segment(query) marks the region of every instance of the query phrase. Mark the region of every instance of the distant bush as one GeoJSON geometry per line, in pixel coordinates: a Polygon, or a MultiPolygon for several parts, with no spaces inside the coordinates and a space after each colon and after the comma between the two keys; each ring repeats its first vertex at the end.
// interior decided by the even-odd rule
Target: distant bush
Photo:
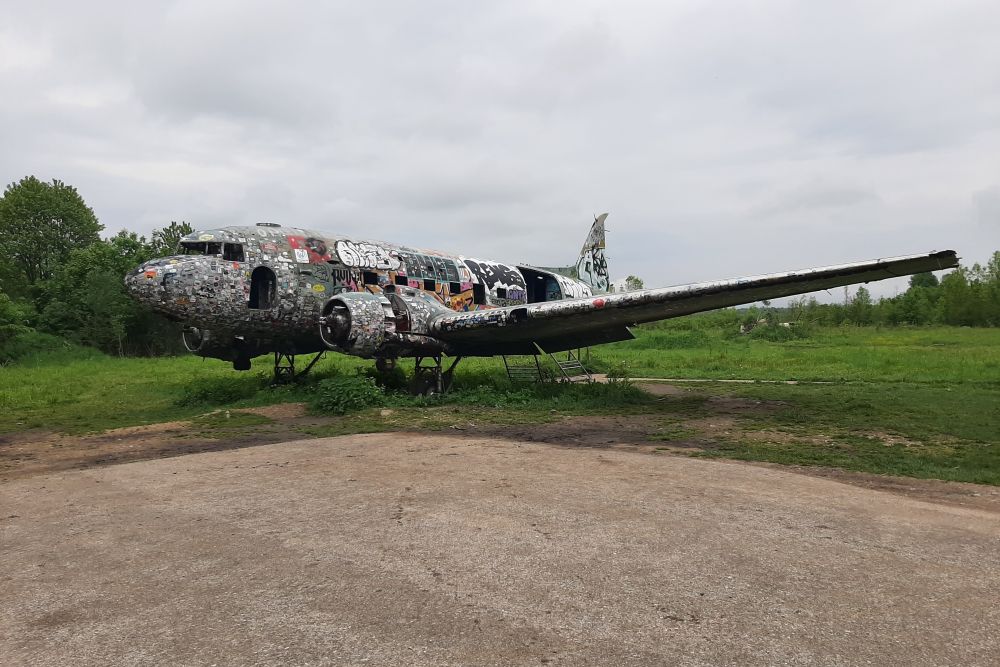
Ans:
{"type": "Polygon", "coordinates": [[[359,375],[340,375],[318,382],[312,386],[309,401],[313,411],[340,415],[369,408],[382,406],[385,402],[385,393],[375,382],[373,378],[359,375]]]}
{"type": "Polygon", "coordinates": [[[705,347],[714,341],[718,341],[718,334],[710,329],[702,328],[679,329],[656,328],[642,331],[638,339],[628,344],[631,348],[638,349],[692,349],[705,347]]]}
{"type": "Polygon", "coordinates": [[[78,347],[59,337],[27,329],[6,337],[0,344],[0,365],[29,361],[31,358],[44,355],[46,357],[59,355],[68,351],[79,352],[79,357],[87,357],[95,355],[104,356],[95,350],[78,347]]]}
{"type": "Polygon", "coordinates": [[[761,340],[773,342],[784,342],[804,339],[809,337],[811,332],[811,328],[803,325],[795,326],[783,326],[772,324],[759,325],[750,330],[745,336],[752,340],[761,340]]]}
{"type": "Polygon", "coordinates": [[[234,374],[219,377],[203,378],[189,384],[182,389],[182,393],[176,404],[183,407],[202,405],[209,406],[223,405],[251,398],[268,385],[268,379],[262,375],[238,375],[234,374]]]}

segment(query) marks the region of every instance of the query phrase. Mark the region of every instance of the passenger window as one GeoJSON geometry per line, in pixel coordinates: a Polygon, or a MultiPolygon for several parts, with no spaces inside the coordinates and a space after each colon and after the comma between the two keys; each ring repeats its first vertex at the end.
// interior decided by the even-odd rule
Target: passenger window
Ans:
{"type": "Polygon", "coordinates": [[[224,261],[245,262],[245,257],[244,250],[241,244],[226,243],[224,246],[223,257],[224,261]]]}
{"type": "Polygon", "coordinates": [[[408,277],[406,276],[396,275],[394,281],[395,284],[401,286],[408,286],[408,277]]]}
{"type": "Polygon", "coordinates": [[[459,282],[450,282],[449,287],[449,291],[451,295],[456,295],[462,292],[461,285],[459,282]]]}
{"type": "Polygon", "coordinates": [[[485,286],[480,283],[473,283],[473,304],[486,304],[485,286]]]}
{"type": "Polygon", "coordinates": [[[424,285],[423,289],[426,291],[430,291],[432,292],[436,291],[436,281],[431,279],[426,279],[423,281],[424,285]]]}
{"type": "Polygon", "coordinates": [[[378,285],[378,274],[374,272],[366,272],[368,271],[362,273],[363,284],[368,285],[378,285]]]}
{"type": "Polygon", "coordinates": [[[500,287],[496,288],[496,297],[499,298],[503,299],[507,298],[507,289],[505,288],[498,288],[500,287]]]}

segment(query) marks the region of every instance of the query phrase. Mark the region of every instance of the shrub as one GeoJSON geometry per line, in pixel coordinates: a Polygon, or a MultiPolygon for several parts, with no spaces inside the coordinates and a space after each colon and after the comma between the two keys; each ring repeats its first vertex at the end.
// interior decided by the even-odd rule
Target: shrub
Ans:
{"type": "Polygon", "coordinates": [[[323,380],[315,384],[312,389],[312,394],[309,401],[311,406],[315,411],[340,415],[368,408],[382,406],[385,401],[385,395],[383,391],[375,382],[373,378],[361,376],[342,375],[323,380]]]}
{"type": "Polygon", "coordinates": [[[76,346],[56,336],[27,329],[0,342],[0,365],[5,365],[11,363],[30,362],[33,358],[44,357],[60,357],[70,352],[66,360],[70,361],[91,356],[103,356],[99,352],[76,346]]]}

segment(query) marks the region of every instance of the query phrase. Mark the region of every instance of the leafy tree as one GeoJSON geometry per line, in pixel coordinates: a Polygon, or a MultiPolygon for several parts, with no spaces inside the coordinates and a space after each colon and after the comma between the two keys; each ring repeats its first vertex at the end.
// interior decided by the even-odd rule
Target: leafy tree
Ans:
{"type": "Polygon", "coordinates": [[[40,317],[40,326],[46,331],[85,345],[89,345],[114,354],[159,354],[178,351],[180,334],[177,326],[154,314],[131,299],[125,290],[123,278],[127,272],[152,256],[151,245],[135,233],[122,230],[114,237],[71,252],[47,286],[48,301],[40,317]]]}
{"type": "Polygon", "coordinates": [[[54,179],[51,183],[39,181],[35,176],[29,176],[8,186],[0,200],[0,252],[23,277],[29,286],[34,286],[51,277],[56,269],[74,249],[83,248],[99,240],[99,233],[103,228],[92,210],[73,187],[54,179]]]}
{"type": "Polygon", "coordinates": [[[925,272],[912,275],[909,280],[909,288],[933,288],[939,286],[939,279],[931,272],[925,272]]]}
{"type": "Polygon", "coordinates": [[[633,275],[629,275],[625,280],[625,286],[627,291],[643,290],[644,286],[644,282],[638,277],[633,275]]]}
{"type": "Polygon", "coordinates": [[[169,225],[157,230],[153,231],[150,245],[150,249],[153,257],[160,257],[174,254],[181,238],[194,232],[193,227],[184,221],[179,223],[175,221],[171,221],[169,225]]]}
{"type": "Polygon", "coordinates": [[[0,348],[4,347],[10,340],[19,335],[28,331],[26,308],[12,301],[8,295],[0,290],[0,348]]]}
{"type": "Polygon", "coordinates": [[[974,291],[970,285],[968,268],[961,267],[945,276],[940,283],[941,295],[939,306],[941,321],[947,324],[962,326],[972,326],[975,322],[974,291]]]}
{"type": "Polygon", "coordinates": [[[874,314],[874,308],[870,293],[864,286],[859,286],[854,296],[846,305],[846,315],[847,319],[857,325],[868,325],[872,323],[874,314]]]}

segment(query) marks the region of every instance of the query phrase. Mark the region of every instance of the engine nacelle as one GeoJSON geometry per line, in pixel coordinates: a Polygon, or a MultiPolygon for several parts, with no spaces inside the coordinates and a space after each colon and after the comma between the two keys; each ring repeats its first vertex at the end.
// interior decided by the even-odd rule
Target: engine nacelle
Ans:
{"type": "Polygon", "coordinates": [[[385,343],[387,333],[395,333],[395,317],[389,300],[383,296],[364,292],[346,292],[331,298],[324,306],[320,321],[320,336],[323,342],[328,348],[353,355],[368,358],[374,357],[385,343]]]}
{"type": "Polygon", "coordinates": [[[324,344],[330,349],[364,358],[410,356],[433,356],[448,352],[446,344],[439,340],[426,335],[426,317],[422,310],[417,310],[394,293],[390,293],[392,300],[384,295],[365,292],[344,292],[330,299],[324,306],[320,320],[320,336],[324,344]]]}

